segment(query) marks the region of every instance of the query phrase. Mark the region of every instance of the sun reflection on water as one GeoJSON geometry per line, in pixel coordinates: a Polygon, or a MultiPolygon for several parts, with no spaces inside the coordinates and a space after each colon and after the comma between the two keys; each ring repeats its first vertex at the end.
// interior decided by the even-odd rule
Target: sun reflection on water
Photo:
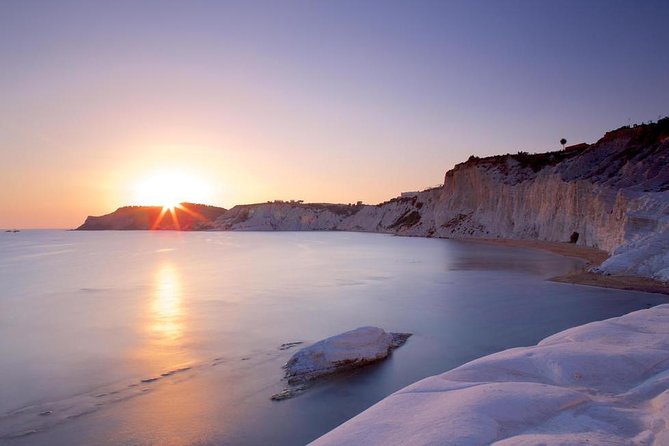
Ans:
{"type": "Polygon", "coordinates": [[[178,272],[172,264],[166,263],[161,266],[158,270],[155,277],[155,292],[151,307],[151,331],[160,338],[160,340],[166,343],[173,343],[182,337],[183,331],[183,313],[182,302],[183,298],[181,282],[178,272]]]}

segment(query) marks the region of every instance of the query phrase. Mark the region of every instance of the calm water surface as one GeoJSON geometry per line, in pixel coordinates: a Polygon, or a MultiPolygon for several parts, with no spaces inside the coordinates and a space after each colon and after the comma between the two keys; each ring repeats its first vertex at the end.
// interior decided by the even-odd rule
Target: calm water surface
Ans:
{"type": "Polygon", "coordinates": [[[667,302],[666,296],[553,283],[544,279],[580,267],[580,261],[539,251],[492,246],[479,243],[355,233],[223,233],[26,231],[0,234],[0,443],[10,445],[209,445],[305,444],[400,388],[424,377],[445,371],[477,357],[511,347],[532,344],[564,328],[667,302]],[[268,399],[283,388],[281,367],[295,350],[279,351],[281,343],[297,341],[311,342],[364,325],[376,325],[392,331],[413,332],[414,336],[385,362],[322,382],[301,396],[280,403],[268,399]]]}

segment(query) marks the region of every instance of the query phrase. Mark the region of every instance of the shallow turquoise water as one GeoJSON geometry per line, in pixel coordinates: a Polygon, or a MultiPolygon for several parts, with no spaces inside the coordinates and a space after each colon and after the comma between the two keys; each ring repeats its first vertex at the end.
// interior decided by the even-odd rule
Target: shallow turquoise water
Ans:
{"type": "Polygon", "coordinates": [[[569,327],[666,302],[666,296],[553,283],[544,279],[579,267],[581,261],[538,251],[485,245],[480,243],[341,232],[229,233],[27,231],[0,235],[0,441],[11,445],[170,444],[305,444],[394,391],[419,379],[448,370],[477,357],[510,347],[533,344],[546,336],[569,327]],[[374,325],[415,335],[383,363],[327,380],[295,399],[271,403],[269,396],[283,388],[281,366],[294,350],[280,351],[279,344],[295,341],[311,342],[364,325],[374,325]]]}

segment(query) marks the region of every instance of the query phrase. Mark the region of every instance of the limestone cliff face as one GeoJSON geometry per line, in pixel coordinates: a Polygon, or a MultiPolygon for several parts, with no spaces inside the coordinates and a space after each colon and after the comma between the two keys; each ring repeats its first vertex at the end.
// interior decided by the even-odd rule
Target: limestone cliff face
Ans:
{"type": "Polygon", "coordinates": [[[434,235],[433,214],[441,188],[417,193],[413,196],[396,198],[377,205],[350,205],[315,203],[276,202],[235,206],[215,220],[215,228],[221,230],[265,230],[288,231],[313,230],[332,230],[395,233],[405,235],[434,235]]]}
{"type": "Polygon", "coordinates": [[[248,230],[265,231],[269,230],[286,231],[319,230],[336,230],[343,220],[358,212],[364,206],[360,205],[351,205],[316,203],[285,202],[276,202],[235,206],[216,220],[216,228],[220,230],[248,230]]]}
{"type": "Polygon", "coordinates": [[[436,235],[448,237],[491,237],[567,241],[578,236],[576,243],[605,250],[614,255],[599,269],[604,272],[647,276],[669,281],[669,184],[669,118],[657,123],[610,132],[595,144],[577,151],[531,155],[523,154],[474,159],[457,166],[446,174],[445,183],[434,214],[436,235]]]}
{"type": "Polygon", "coordinates": [[[216,228],[226,230],[339,230],[381,232],[408,235],[459,238],[504,238],[572,242],[605,250],[613,256],[599,268],[601,272],[638,275],[669,281],[669,118],[656,123],[608,132],[598,143],[552,153],[504,155],[480,159],[473,157],[446,173],[444,186],[396,198],[382,204],[353,206],[315,204],[271,203],[236,207],[216,220],[216,228]]]}
{"type": "Polygon", "coordinates": [[[614,249],[611,256],[597,269],[601,272],[612,274],[629,274],[655,278],[664,281],[669,281],[669,201],[666,192],[646,192],[631,200],[625,214],[624,222],[623,237],[621,245],[614,249]]]}
{"type": "MultiPolygon", "coordinates": [[[[551,169],[541,173],[531,180],[523,181],[514,184],[500,181],[498,169],[481,163],[449,172],[439,204],[435,212],[435,224],[438,236],[455,237],[482,237],[560,241],[569,241],[578,234],[577,244],[609,250],[620,244],[623,238],[624,220],[631,197],[620,191],[582,180],[565,181],[551,169]]],[[[513,164],[514,160],[510,158],[504,164],[513,164]]]]}

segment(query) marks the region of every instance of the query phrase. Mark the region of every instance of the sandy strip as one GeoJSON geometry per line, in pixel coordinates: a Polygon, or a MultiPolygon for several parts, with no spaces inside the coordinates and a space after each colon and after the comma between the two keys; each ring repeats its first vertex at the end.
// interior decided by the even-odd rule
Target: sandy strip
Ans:
{"type": "Polygon", "coordinates": [[[570,283],[626,290],[640,291],[654,293],[669,294],[669,283],[666,283],[650,279],[634,276],[608,276],[585,271],[550,278],[550,280],[557,282],[570,283]]]}
{"type": "Polygon", "coordinates": [[[669,284],[651,279],[634,276],[614,276],[598,274],[587,271],[589,268],[600,265],[609,256],[607,252],[594,248],[579,246],[569,243],[554,242],[533,240],[487,239],[477,239],[472,241],[503,246],[539,249],[560,255],[581,258],[587,262],[583,270],[568,274],[551,278],[551,281],[618,289],[658,293],[669,295],[669,284]]]}

